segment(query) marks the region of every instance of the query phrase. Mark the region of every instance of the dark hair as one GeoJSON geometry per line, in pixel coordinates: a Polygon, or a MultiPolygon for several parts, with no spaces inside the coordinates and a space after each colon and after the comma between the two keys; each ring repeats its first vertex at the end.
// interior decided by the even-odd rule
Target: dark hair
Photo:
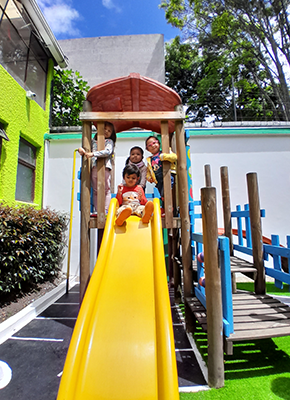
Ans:
{"type": "Polygon", "coordinates": [[[161,144],[159,139],[157,139],[159,138],[153,135],[151,135],[148,137],[147,138],[145,142],[146,150],[147,148],[147,143],[150,138],[153,138],[159,142],[159,144],[161,144]]]}
{"type": "MultiPolygon", "coordinates": [[[[115,143],[117,138],[116,135],[115,128],[113,124],[111,122],[105,121],[104,126],[106,126],[106,125],[110,127],[111,127],[112,131],[112,133],[110,139],[115,143]]],[[[97,140],[97,132],[94,137],[95,140],[97,140]]]]}
{"type": "Polygon", "coordinates": [[[133,164],[127,164],[123,170],[123,171],[122,175],[124,179],[126,174],[129,175],[136,174],[138,179],[140,176],[140,170],[137,165],[133,164]]]}
{"type": "Polygon", "coordinates": [[[144,152],[142,148],[138,146],[135,146],[131,148],[130,151],[130,155],[132,151],[136,149],[139,150],[140,150],[142,157],[143,159],[144,153],[144,152]]]}

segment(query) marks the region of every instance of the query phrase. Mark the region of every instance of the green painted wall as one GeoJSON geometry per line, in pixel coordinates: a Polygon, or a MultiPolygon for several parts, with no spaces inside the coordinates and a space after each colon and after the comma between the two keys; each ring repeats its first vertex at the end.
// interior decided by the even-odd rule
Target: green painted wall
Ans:
{"type": "Polygon", "coordinates": [[[42,205],[43,179],[44,151],[44,136],[49,130],[50,95],[53,72],[53,63],[50,59],[48,73],[46,97],[46,107],[44,111],[34,100],[30,100],[26,98],[26,92],[11,76],[0,64],[0,86],[1,90],[0,103],[0,121],[4,126],[10,141],[2,140],[2,150],[0,162],[0,200],[11,206],[24,203],[15,200],[19,142],[20,136],[29,142],[37,148],[36,159],[35,184],[35,196],[32,205],[40,209],[42,205]]]}

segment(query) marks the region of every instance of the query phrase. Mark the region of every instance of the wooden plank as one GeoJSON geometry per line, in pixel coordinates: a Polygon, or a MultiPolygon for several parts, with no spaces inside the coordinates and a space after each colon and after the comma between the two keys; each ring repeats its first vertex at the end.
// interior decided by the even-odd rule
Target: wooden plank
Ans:
{"type": "Polygon", "coordinates": [[[290,327],[290,320],[288,319],[277,321],[266,321],[260,320],[258,323],[257,321],[253,322],[246,322],[235,324],[234,331],[235,332],[249,330],[257,330],[274,329],[279,328],[290,327]]]}
{"type": "Polygon", "coordinates": [[[272,328],[268,330],[262,330],[260,329],[256,331],[257,330],[239,331],[232,334],[229,338],[225,339],[231,341],[254,340],[268,338],[285,336],[289,336],[290,334],[290,328],[286,327],[288,328],[272,328]]]}
{"type": "Polygon", "coordinates": [[[255,321],[259,322],[260,320],[261,322],[261,316],[264,316],[265,320],[269,321],[273,321],[277,320],[277,321],[285,319],[290,319],[290,310],[287,311],[283,312],[285,313],[279,312],[271,314],[264,314],[250,315],[252,316],[246,315],[238,316],[234,316],[234,324],[237,324],[247,322],[250,320],[254,322],[255,321]]]}
{"type": "Polygon", "coordinates": [[[273,298],[255,299],[254,297],[252,301],[250,298],[244,298],[246,299],[239,298],[241,299],[234,299],[233,301],[233,305],[237,305],[243,304],[247,305],[251,304],[255,307],[259,307],[260,303],[262,306],[263,304],[274,303],[279,303],[281,304],[281,302],[279,302],[279,300],[273,298]]]}
{"type": "Polygon", "coordinates": [[[233,310],[246,310],[249,312],[258,312],[258,310],[265,309],[277,308],[281,307],[281,303],[270,303],[266,304],[262,304],[258,306],[252,305],[236,305],[238,306],[233,305],[233,310]]]}
{"type": "Polygon", "coordinates": [[[233,313],[235,319],[235,316],[249,315],[251,316],[265,314],[274,314],[278,312],[285,312],[289,311],[289,307],[285,306],[283,306],[275,308],[266,308],[257,310],[253,309],[249,310],[241,309],[243,310],[234,310],[233,313]]]}
{"type": "Polygon", "coordinates": [[[166,121],[170,120],[181,121],[185,119],[185,114],[183,110],[179,110],[177,111],[170,111],[148,112],[137,111],[123,112],[80,112],[79,117],[81,121],[104,121],[111,120],[109,121],[120,120],[138,121],[145,120],[153,120],[166,121]]]}

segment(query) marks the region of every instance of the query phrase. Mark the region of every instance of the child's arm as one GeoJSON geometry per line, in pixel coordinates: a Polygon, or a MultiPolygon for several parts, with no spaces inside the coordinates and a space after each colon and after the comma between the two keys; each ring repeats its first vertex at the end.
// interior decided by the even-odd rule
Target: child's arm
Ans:
{"type": "Polygon", "coordinates": [[[142,188],[145,187],[146,183],[146,181],[147,169],[145,165],[143,166],[141,167],[143,168],[140,168],[141,175],[139,184],[142,188]]]}
{"type": "Polygon", "coordinates": [[[111,139],[107,139],[106,141],[105,148],[104,150],[97,151],[93,151],[92,156],[93,156],[97,158],[102,158],[110,156],[113,152],[114,148],[114,143],[111,139]]]}
{"type": "Polygon", "coordinates": [[[139,196],[139,200],[141,205],[145,205],[147,202],[148,201],[146,197],[145,198],[145,194],[143,189],[139,184],[138,186],[138,191],[140,198],[139,196]]]}
{"type": "Polygon", "coordinates": [[[86,152],[84,148],[80,147],[79,147],[78,151],[81,156],[85,156],[87,159],[93,157],[93,153],[91,152],[86,152]]]}
{"type": "Polygon", "coordinates": [[[163,161],[168,161],[172,163],[174,163],[177,159],[177,155],[175,153],[171,152],[169,153],[161,153],[160,156],[160,160],[163,161]]]}
{"type": "Polygon", "coordinates": [[[122,193],[123,191],[123,184],[119,184],[117,188],[118,189],[117,192],[116,199],[118,200],[119,204],[119,206],[121,206],[123,201],[122,193]]]}
{"type": "Polygon", "coordinates": [[[157,184],[157,181],[152,168],[151,163],[151,157],[148,157],[147,160],[147,167],[146,178],[148,182],[157,184]]]}

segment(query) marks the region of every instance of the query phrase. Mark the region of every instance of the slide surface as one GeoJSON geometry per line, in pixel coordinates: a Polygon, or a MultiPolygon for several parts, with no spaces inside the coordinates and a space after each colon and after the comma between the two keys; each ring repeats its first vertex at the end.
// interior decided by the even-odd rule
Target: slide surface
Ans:
{"type": "Polygon", "coordinates": [[[115,226],[115,213],[118,201],[114,198],[111,202],[101,247],[95,268],[83,301],[70,344],[57,399],[62,400],[89,400],[94,399],[105,400],[172,400],[179,399],[177,373],[171,314],[168,291],[162,234],[159,199],[154,200],[154,214],[150,224],[143,224],[138,216],[131,216],[122,227],[115,226]]]}

